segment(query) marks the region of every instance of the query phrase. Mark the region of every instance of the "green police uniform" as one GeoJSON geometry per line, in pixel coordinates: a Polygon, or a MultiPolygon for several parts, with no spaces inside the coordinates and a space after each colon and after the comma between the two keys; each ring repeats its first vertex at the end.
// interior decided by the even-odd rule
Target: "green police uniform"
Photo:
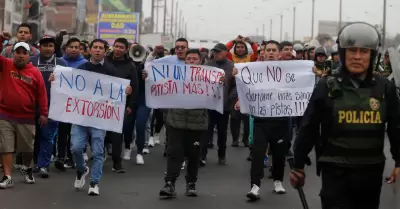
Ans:
{"type": "Polygon", "coordinates": [[[384,94],[385,89],[381,86],[375,85],[372,89],[368,88],[356,88],[349,86],[342,85],[338,78],[330,76],[327,80],[329,92],[328,95],[332,102],[333,112],[332,131],[323,146],[323,155],[319,158],[319,162],[326,163],[331,163],[343,165],[347,164],[352,165],[378,164],[385,162],[385,157],[383,153],[385,124],[387,122],[386,111],[387,106],[384,94]]]}
{"type": "Polygon", "coordinates": [[[324,77],[319,81],[314,90],[302,119],[302,125],[295,141],[294,160],[294,170],[304,169],[307,156],[314,146],[316,141],[320,141],[320,151],[317,155],[319,167],[321,168],[322,187],[320,195],[323,209],[352,208],[359,208],[378,209],[379,205],[385,162],[384,150],[385,128],[390,142],[390,150],[394,160],[396,169],[400,167],[400,103],[395,85],[387,79],[381,76],[373,74],[374,62],[380,47],[380,36],[378,31],[370,24],[358,22],[345,26],[339,34],[338,38],[339,54],[341,62],[339,74],[324,77]],[[355,74],[348,70],[345,62],[346,58],[353,58],[346,53],[349,49],[353,50],[368,49],[370,53],[369,65],[364,72],[355,74]]]}

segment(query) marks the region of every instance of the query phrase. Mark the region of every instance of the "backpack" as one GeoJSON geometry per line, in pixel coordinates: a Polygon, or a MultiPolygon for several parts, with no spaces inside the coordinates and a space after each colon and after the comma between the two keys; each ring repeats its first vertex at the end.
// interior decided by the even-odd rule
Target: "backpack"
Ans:
{"type": "MultiPolygon", "coordinates": [[[[10,47],[9,45],[6,49],[6,53],[5,56],[6,58],[10,58],[11,53],[13,46],[12,44],[10,47]]],[[[36,56],[37,54],[36,48],[31,45],[30,46],[31,50],[32,48],[31,53],[33,53],[29,56],[36,56]]]]}

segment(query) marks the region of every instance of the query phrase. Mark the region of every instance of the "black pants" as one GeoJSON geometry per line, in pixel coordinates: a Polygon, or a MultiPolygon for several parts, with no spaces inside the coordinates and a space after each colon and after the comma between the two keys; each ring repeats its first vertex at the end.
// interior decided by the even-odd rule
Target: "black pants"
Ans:
{"type": "Polygon", "coordinates": [[[200,158],[200,141],[202,137],[205,133],[205,131],[195,131],[180,129],[176,129],[169,126],[168,131],[169,138],[168,143],[167,173],[165,177],[165,181],[175,182],[179,176],[184,158],[186,157],[188,161],[187,167],[186,182],[189,183],[193,183],[197,181],[198,170],[200,158]]]}
{"type": "MultiPolygon", "coordinates": [[[[218,157],[223,158],[227,157],[226,156],[226,152],[227,134],[227,129],[229,118],[230,112],[225,110],[224,114],[220,114],[219,112],[213,110],[209,110],[209,122],[207,138],[208,139],[208,143],[212,143],[213,139],[214,131],[215,124],[217,127],[218,142],[217,140],[218,148],[218,157]]],[[[206,159],[207,153],[208,153],[207,148],[207,143],[201,143],[203,144],[202,149],[202,159],[206,159]]]]}
{"type": "Polygon", "coordinates": [[[150,136],[153,137],[155,132],[157,134],[159,134],[160,133],[162,128],[164,124],[164,120],[163,118],[164,114],[161,109],[153,109],[153,114],[151,119],[150,130],[150,136]]]}
{"type": "Polygon", "coordinates": [[[251,168],[251,185],[255,184],[260,186],[261,180],[264,176],[264,158],[267,148],[268,142],[270,145],[270,150],[272,153],[272,176],[274,180],[282,181],[284,176],[284,171],[286,155],[287,153],[288,141],[286,136],[288,131],[288,124],[287,120],[278,120],[273,122],[269,121],[265,121],[262,119],[254,119],[254,130],[253,132],[254,136],[251,155],[252,155],[251,168]]]}
{"type": "MultiPolygon", "coordinates": [[[[125,149],[130,149],[131,144],[133,140],[133,134],[135,123],[136,114],[134,113],[132,113],[128,115],[126,114],[124,118],[123,129],[123,140],[125,145],[125,149]]],[[[114,148],[113,149],[113,154],[114,152],[114,148]]],[[[121,153],[122,149],[121,151],[118,153],[121,153]]],[[[114,142],[113,145],[114,146],[114,142]]],[[[122,144],[122,141],[121,142],[122,144]]]]}
{"type": "Polygon", "coordinates": [[[121,165],[122,159],[121,157],[123,140],[123,134],[108,131],[106,135],[106,140],[105,138],[106,143],[112,144],[112,156],[113,164],[116,165],[121,165]]]}
{"type": "Polygon", "coordinates": [[[72,155],[70,149],[70,134],[72,125],[68,123],[66,123],[60,122],[58,128],[57,146],[57,150],[58,156],[57,154],[58,159],[65,159],[65,158],[67,154],[67,158],[72,159],[72,155]]]}
{"type": "Polygon", "coordinates": [[[230,129],[232,136],[232,140],[233,142],[237,142],[239,140],[240,136],[240,131],[241,123],[243,120],[244,132],[242,137],[242,141],[244,144],[248,144],[249,130],[249,116],[247,115],[241,114],[240,111],[232,110],[230,120],[230,129]]]}
{"type": "Polygon", "coordinates": [[[381,189],[383,180],[383,176],[384,164],[380,164],[378,165],[374,165],[363,168],[347,168],[332,166],[328,166],[324,165],[322,169],[322,188],[320,193],[322,205],[322,209],[379,209],[381,189]]]}

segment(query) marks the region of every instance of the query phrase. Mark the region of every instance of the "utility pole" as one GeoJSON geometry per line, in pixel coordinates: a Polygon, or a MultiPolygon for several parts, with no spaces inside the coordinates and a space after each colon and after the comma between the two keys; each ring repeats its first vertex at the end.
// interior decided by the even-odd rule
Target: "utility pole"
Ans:
{"type": "Polygon", "coordinates": [[[178,1],[176,2],[175,13],[175,26],[174,39],[175,41],[178,37],[178,1]]]}
{"type": "Polygon", "coordinates": [[[178,37],[182,36],[181,35],[181,31],[182,27],[181,28],[182,22],[182,10],[180,10],[179,20],[178,33],[178,37]]]}
{"type": "Polygon", "coordinates": [[[154,1],[156,2],[155,8],[156,10],[155,14],[156,18],[156,26],[155,33],[158,33],[159,23],[159,3],[158,5],[159,1],[159,0],[154,1]]]}
{"type": "Polygon", "coordinates": [[[187,38],[187,22],[185,22],[185,30],[184,37],[187,38]]]}
{"type": "Polygon", "coordinates": [[[265,24],[263,24],[262,27],[262,34],[264,40],[265,38],[265,24]]]}
{"type": "Polygon", "coordinates": [[[296,23],[296,7],[294,7],[293,10],[293,35],[292,33],[293,39],[293,43],[295,41],[295,37],[296,23]]]}
{"type": "Polygon", "coordinates": [[[163,35],[165,36],[167,32],[166,33],[167,27],[166,29],[167,23],[167,2],[168,1],[164,0],[164,6],[163,4],[164,10],[163,25],[163,35]]]}
{"type": "MultiPolygon", "coordinates": [[[[152,30],[151,30],[154,34],[155,30],[155,26],[154,28],[155,20],[154,12],[155,8],[155,0],[152,0],[151,11],[151,26],[152,30]]],[[[101,3],[98,4],[101,5],[101,3]]]]}
{"type": "Polygon", "coordinates": [[[312,23],[311,28],[311,39],[315,38],[314,37],[314,26],[315,10],[315,0],[312,0],[312,18],[311,25],[312,23]]]}
{"type": "Polygon", "coordinates": [[[174,0],[171,0],[171,13],[170,28],[170,35],[172,39],[173,36],[173,30],[174,14],[174,0]]]}
{"type": "Polygon", "coordinates": [[[270,22],[270,38],[268,39],[272,40],[272,27],[273,21],[271,17],[270,22]]]}
{"type": "Polygon", "coordinates": [[[339,7],[339,24],[338,33],[342,27],[342,0],[340,0],[339,7]]]}
{"type": "Polygon", "coordinates": [[[385,49],[385,45],[386,33],[386,16],[387,4],[387,0],[384,0],[383,15],[383,21],[382,36],[382,45],[383,49],[385,49]]]}
{"type": "Polygon", "coordinates": [[[283,34],[283,14],[281,14],[280,17],[280,42],[284,41],[282,40],[283,34]]]}

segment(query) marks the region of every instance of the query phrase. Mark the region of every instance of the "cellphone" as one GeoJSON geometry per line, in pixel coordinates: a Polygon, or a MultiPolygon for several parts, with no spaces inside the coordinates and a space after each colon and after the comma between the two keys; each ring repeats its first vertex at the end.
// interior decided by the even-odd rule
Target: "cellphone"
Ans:
{"type": "Polygon", "coordinates": [[[9,40],[4,40],[3,45],[4,46],[8,44],[9,42],[9,40]]]}
{"type": "Polygon", "coordinates": [[[324,64],[324,69],[327,70],[329,69],[332,70],[332,60],[326,60],[324,64]]]}

